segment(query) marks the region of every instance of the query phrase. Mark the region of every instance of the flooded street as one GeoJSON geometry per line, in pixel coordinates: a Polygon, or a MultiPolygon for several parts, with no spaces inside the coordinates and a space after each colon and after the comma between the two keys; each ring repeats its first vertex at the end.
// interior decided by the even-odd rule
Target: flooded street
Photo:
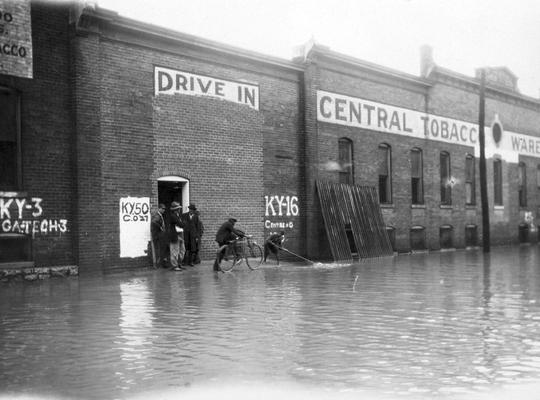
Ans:
{"type": "Polygon", "coordinates": [[[179,274],[162,269],[100,276],[84,276],[29,283],[16,282],[0,285],[0,399],[23,395],[33,398],[77,399],[152,398],[238,398],[247,392],[250,398],[277,398],[293,393],[306,394],[305,398],[458,399],[518,398],[537,399],[540,386],[540,252],[537,246],[492,248],[490,256],[476,250],[401,256],[357,263],[351,266],[327,265],[309,266],[286,264],[278,268],[273,264],[251,273],[244,265],[230,273],[212,273],[209,263],[179,274]]]}

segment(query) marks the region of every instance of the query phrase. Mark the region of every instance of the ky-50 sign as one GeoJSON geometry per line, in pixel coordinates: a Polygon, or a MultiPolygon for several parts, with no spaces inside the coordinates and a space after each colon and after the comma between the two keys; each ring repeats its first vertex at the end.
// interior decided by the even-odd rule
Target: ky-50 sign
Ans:
{"type": "Polygon", "coordinates": [[[145,256],[148,243],[150,239],[150,199],[147,197],[126,197],[120,198],[119,207],[120,241],[120,257],[136,257],[145,256]]]}
{"type": "Polygon", "coordinates": [[[149,204],[145,202],[142,202],[129,198],[125,199],[121,199],[121,218],[123,222],[147,222],[151,219],[149,218],[150,213],[149,204]]]}

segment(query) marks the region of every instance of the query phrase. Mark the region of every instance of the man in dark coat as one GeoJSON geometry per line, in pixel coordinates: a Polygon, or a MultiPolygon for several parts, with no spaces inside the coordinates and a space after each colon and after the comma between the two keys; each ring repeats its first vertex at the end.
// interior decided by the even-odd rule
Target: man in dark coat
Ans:
{"type": "Polygon", "coordinates": [[[158,211],[152,215],[151,222],[151,230],[152,246],[154,253],[154,257],[155,267],[166,267],[165,263],[167,256],[168,238],[166,230],[165,215],[166,208],[164,204],[160,203],[158,207],[158,211]]]}
{"type": "Polygon", "coordinates": [[[284,231],[280,231],[282,232],[271,234],[266,240],[264,246],[264,262],[266,262],[269,254],[272,253],[276,256],[278,266],[280,262],[279,255],[279,251],[282,247],[284,240],[285,240],[284,231]]]}
{"type": "Polygon", "coordinates": [[[182,214],[182,220],[184,223],[184,240],[186,251],[184,261],[184,265],[195,266],[193,265],[201,262],[198,254],[200,249],[200,242],[204,232],[204,228],[195,204],[192,203],[188,206],[189,212],[182,214]]]}
{"type": "MultiPolygon", "coordinates": [[[[222,224],[218,230],[216,234],[216,241],[220,247],[239,237],[244,237],[245,233],[240,230],[235,228],[234,226],[237,221],[237,218],[230,218],[222,224]]],[[[221,252],[216,259],[213,269],[215,271],[219,271],[219,264],[224,256],[224,252],[221,252]]]]}

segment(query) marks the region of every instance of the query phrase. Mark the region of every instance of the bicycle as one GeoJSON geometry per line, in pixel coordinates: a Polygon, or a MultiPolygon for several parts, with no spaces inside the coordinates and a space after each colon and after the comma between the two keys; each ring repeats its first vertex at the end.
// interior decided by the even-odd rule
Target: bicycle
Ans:
{"type": "Polygon", "coordinates": [[[244,237],[235,239],[224,245],[219,248],[216,255],[219,267],[223,272],[231,271],[234,267],[241,264],[244,259],[247,266],[252,270],[258,269],[262,263],[263,259],[263,252],[261,246],[251,239],[252,235],[247,235],[244,237]],[[220,254],[224,253],[220,262],[219,260],[220,254]]]}

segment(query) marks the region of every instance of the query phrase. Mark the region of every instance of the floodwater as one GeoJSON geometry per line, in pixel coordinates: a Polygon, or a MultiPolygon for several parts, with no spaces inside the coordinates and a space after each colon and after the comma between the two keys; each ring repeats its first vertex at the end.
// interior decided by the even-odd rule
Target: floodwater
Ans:
{"type": "Polygon", "coordinates": [[[61,399],[238,399],[243,398],[268,399],[291,398],[320,399],[538,399],[540,391],[540,252],[537,246],[493,248],[488,256],[479,251],[462,251],[400,256],[348,265],[271,265],[254,272],[243,266],[230,273],[213,273],[209,263],[181,273],[151,269],[137,272],[0,284],[0,398],[61,399]]]}

